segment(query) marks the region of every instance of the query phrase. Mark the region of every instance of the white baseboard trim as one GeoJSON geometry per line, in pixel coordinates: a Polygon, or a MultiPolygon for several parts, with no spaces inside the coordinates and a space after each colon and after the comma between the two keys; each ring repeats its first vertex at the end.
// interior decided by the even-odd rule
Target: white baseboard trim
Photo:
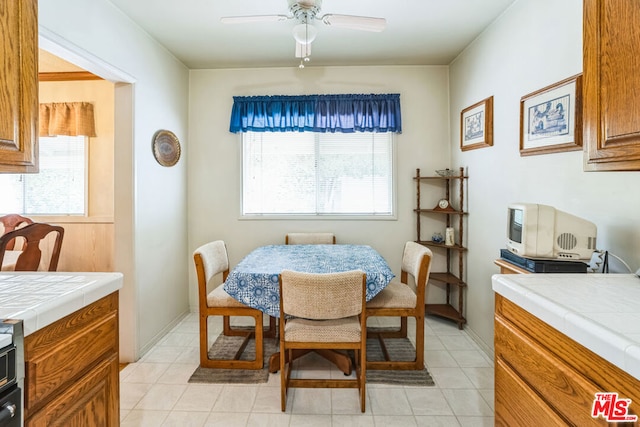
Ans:
{"type": "Polygon", "coordinates": [[[152,338],[146,345],[139,349],[138,356],[138,361],[149,351],[167,334],[179,323],[188,315],[191,313],[188,309],[179,315],[152,338]]]}
{"type": "Polygon", "coordinates": [[[493,346],[488,346],[471,328],[465,327],[465,331],[468,335],[480,348],[484,352],[488,359],[493,363],[495,355],[495,352],[493,346]]]}

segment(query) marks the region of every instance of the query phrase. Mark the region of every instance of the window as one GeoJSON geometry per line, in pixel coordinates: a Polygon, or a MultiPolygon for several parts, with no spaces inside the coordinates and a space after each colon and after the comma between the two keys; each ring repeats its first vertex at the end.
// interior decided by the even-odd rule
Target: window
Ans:
{"type": "Polygon", "coordinates": [[[391,217],[394,213],[393,204],[393,133],[370,133],[366,132],[346,133],[280,132],[247,132],[242,134],[243,160],[242,201],[242,214],[246,216],[257,215],[356,215],[391,217]]]}
{"type": "Polygon", "coordinates": [[[0,174],[0,213],[16,213],[34,215],[85,215],[86,173],[86,136],[58,136],[56,137],[39,137],[39,157],[40,169],[38,174],[0,174]]]}

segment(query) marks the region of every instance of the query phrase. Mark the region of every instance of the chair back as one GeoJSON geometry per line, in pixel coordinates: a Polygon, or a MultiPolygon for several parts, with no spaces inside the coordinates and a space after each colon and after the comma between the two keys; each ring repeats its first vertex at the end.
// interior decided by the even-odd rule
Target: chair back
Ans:
{"type": "Polygon", "coordinates": [[[358,315],[363,312],[366,301],[366,273],[360,270],[335,273],[307,273],[283,270],[280,275],[280,305],[281,319],[285,315],[314,320],[327,319],[338,319],[358,315]]]}
{"type": "Polygon", "coordinates": [[[198,281],[200,302],[206,302],[207,292],[207,285],[213,277],[221,273],[223,274],[222,281],[226,280],[229,270],[229,264],[227,251],[225,243],[221,240],[217,240],[203,245],[198,248],[194,251],[194,259],[198,281]]]}
{"type": "Polygon", "coordinates": [[[56,271],[59,259],[64,232],[63,227],[42,223],[33,223],[24,227],[16,229],[0,237],[0,266],[4,259],[5,251],[10,250],[6,248],[17,238],[22,238],[24,241],[20,254],[17,259],[14,271],[37,271],[41,262],[42,257],[41,242],[51,233],[55,233],[55,238],[48,267],[48,271],[56,271]]]}
{"type": "Polygon", "coordinates": [[[320,233],[288,233],[285,237],[285,244],[291,245],[298,244],[336,244],[336,239],[334,233],[320,233]]]}
{"type": "MultiPolygon", "coordinates": [[[[4,226],[3,235],[18,228],[22,225],[28,225],[33,223],[32,219],[16,214],[9,214],[0,217],[0,222],[4,226]]],[[[15,246],[15,240],[10,240],[6,246],[6,250],[13,250],[15,246]]]]}
{"type": "Polygon", "coordinates": [[[407,274],[412,276],[415,282],[416,289],[416,293],[418,297],[418,304],[424,304],[424,297],[426,285],[430,274],[431,262],[433,256],[431,250],[425,246],[409,240],[405,245],[402,261],[401,276],[401,281],[407,284],[407,274]]]}

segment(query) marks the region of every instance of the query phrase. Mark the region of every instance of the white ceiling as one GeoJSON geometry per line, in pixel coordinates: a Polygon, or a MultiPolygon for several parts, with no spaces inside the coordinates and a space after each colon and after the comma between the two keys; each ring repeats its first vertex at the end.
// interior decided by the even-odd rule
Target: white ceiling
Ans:
{"type": "MultiPolygon", "coordinates": [[[[329,13],[387,18],[387,28],[379,33],[353,30],[327,26],[317,20],[318,35],[312,46],[311,62],[307,66],[392,65],[447,65],[494,20],[516,0],[324,0],[319,16],[329,13]]],[[[291,33],[295,20],[230,25],[221,23],[220,18],[224,16],[288,14],[288,0],[109,0],[170,51],[190,69],[265,67],[280,67],[297,66],[299,60],[294,57],[295,42],[291,33]]]]}

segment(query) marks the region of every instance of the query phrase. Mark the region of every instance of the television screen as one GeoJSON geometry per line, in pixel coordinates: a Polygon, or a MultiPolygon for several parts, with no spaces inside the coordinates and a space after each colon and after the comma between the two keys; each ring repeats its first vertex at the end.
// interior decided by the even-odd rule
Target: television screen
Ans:
{"type": "Polygon", "coordinates": [[[523,215],[523,211],[519,209],[509,209],[509,239],[515,242],[522,243],[522,235],[523,215]]]}

